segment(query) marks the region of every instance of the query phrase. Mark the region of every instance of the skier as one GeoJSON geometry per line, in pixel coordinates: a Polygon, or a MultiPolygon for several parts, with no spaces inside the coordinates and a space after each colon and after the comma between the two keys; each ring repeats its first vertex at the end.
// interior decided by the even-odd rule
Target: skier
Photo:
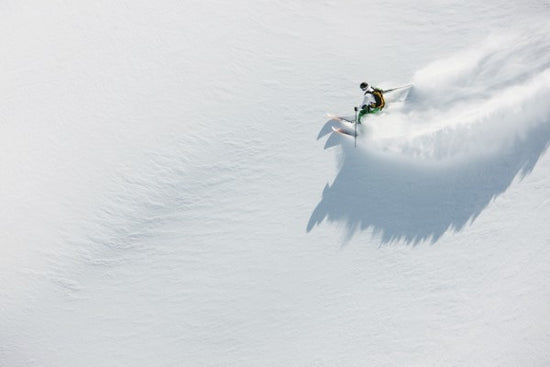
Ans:
{"type": "Polygon", "coordinates": [[[381,111],[385,107],[385,102],[382,89],[376,88],[371,87],[368,82],[361,82],[360,87],[364,92],[364,98],[361,106],[361,110],[359,111],[357,123],[361,124],[361,120],[364,115],[381,111]]]}

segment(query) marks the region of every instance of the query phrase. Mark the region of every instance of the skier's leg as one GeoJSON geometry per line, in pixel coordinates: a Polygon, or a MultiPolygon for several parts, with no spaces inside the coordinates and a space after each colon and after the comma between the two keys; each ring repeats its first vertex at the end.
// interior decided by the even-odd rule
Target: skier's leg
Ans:
{"type": "Polygon", "coordinates": [[[358,115],[358,119],[357,123],[360,124],[363,116],[369,113],[369,108],[367,105],[365,108],[361,109],[358,115]]]}

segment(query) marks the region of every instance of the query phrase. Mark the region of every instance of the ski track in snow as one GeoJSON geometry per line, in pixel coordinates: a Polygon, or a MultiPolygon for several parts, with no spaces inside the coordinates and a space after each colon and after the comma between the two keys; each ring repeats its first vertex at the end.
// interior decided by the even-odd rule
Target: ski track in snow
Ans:
{"type": "MultiPolygon", "coordinates": [[[[547,32],[530,29],[526,31],[491,36],[479,45],[432,63],[416,73],[413,79],[415,86],[410,92],[387,95],[388,106],[382,114],[368,117],[359,128],[358,148],[354,150],[349,138],[333,135],[328,138],[325,148],[342,145],[341,169],[334,181],[323,190],[323,198],[314,211],[308,224],[308,231],[325,219],[346,222],[346,242],[356,231],[372,228],[375,234],[380,234],[383,243],[399,240],[415,243],[426,240],[436,241],[449,229],[457,231],[476,218],[495,197],[505,191],[518,174],[522,177],[530,171],[547,148],[550,137],[550,39],[547,32]]],[[[324,135],[332,121],[328,121],[319,136],[324,135]]]]}

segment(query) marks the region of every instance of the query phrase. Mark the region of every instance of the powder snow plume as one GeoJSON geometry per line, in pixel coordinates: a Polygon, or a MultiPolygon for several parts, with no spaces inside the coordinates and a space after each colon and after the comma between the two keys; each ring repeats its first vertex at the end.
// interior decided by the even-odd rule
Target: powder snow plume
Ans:
{"type": "Polygon", "coordinates": [[[388,113],[370,121],[368,126],[373,126],[366,134],[371,142],[364,145],[374,147],[379,151],[391,152],[432,161],[441,161],[456,158],[498,153],[525,137],[526,133],[536,127],[550,122],[550,33],[531,30],[519,33],[491,36],[483,42],[469,49],[434,62],[417,72],[413,79],[415,87],[404,102],[392,104],[390,99],[388,113]]]}

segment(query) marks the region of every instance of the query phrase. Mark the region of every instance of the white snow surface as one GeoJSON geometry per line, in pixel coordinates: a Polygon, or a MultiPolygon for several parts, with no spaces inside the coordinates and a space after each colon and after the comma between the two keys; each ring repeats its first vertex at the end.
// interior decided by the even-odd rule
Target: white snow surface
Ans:
{"type": "Polygon", "coordinates": [[[547,1],[502,2],[389,0],[382,3],[322,1],[99,1],[6,1],[0,4],[0,132],[0,366],[548,366],[550,362],[550,203],[550,6],[547,1]],[[350,116],[361,99],[360,81],[386,88],[414,82],[414,89],[387,94],[387,107],[381,114],[366,117],[357,140],[333,133],[326,112],[350,116]]]}

